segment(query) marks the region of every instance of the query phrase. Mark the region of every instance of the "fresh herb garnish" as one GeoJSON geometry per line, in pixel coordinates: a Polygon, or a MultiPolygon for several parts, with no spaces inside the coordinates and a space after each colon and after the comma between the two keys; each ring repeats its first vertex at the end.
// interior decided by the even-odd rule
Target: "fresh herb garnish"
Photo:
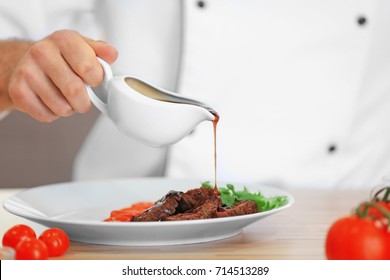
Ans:
{"type": "MultiPolygon", "coordinates": [[[[280,207],[287,204],[288,200],[286,196],[264,197],[260,192],[256,193],[252,193],[248,191],[248,190],[244,185],[244,189],[241,191],[236,191],[234,186],[231,184],[226,184],[226,188],[218,187],[218,191],[220,192],[221,199],[223,204],[227,206],[233,206],[237,201],[246,200],[251,200],[257,203],[257,207],[259,212],[267,211],[276,208],[280,207]]],[[[209,187],[213,188],[214,186],[208,181],[206,182],[202,182],[202,187],[209,187]]]]}

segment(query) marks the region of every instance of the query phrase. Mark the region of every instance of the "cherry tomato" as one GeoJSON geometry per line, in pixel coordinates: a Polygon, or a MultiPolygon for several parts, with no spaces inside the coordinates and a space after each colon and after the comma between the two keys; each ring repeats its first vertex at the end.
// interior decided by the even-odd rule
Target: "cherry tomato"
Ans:
{"type": "Polygon", "coordinates": [[[47,248],[49,257],[55,257],[63,255],[67,250],[69,248],[70,242],[68,235],[62,229],[58,228],[52,228],[46,230],[39,236],[39,240],[43,241],[45,244],[47,248]]]}
{"type": "Polygon", "coordinates": [[[353,215],[354,216],[343,217],[336,221],[329,229],[326,240],[326,257],[332,260],[339,259],[337,260],[378,259],[390,260],[390,233],[385,225],[379,220],[374,220],[353,215]]]}
{"type": "Polygon", "coordinates": [[[44,242],[38,239],[30,237],[26,237],[19,242],[15,249],[15,259],[18,260],[43,260],[48,259],[48,250],[44,242]]]}
{"type": "Polygon", "coordinates": [[[2,245],[5,246],[11,247],[15,249],[15,248],[21,240],[27,237],[29,237],[36,238],[36,234],[34,230],[30,227],[26,225],[22,224],[19,224],[12,227],[8,230],[5,233],[2,240],[2,245]]]}

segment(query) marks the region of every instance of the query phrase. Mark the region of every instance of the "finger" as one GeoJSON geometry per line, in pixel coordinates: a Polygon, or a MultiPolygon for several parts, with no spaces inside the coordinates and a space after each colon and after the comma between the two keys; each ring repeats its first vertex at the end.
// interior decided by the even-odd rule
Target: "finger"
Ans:
{"type": "Polygon", "coordinates": [[[97,56],[101,58],[110,64],[113,64],[118,57],[118,51],[113,47],[107,43],[103,41],[96,41],[86,37],[84,37],[84,38],[92,48],[97,56]]]}
{"type": "Polygon", "coordinates": [[[38,66],[38,65],[34,63],[31,68],[31,70],[35,75],[29,75],[26,79],[29,86],[39,97],[42,101],[55,115],[64,117],[72,115],[75,111],[73,109],[71,105],[61,92],[38,66]]]}
{"type": "Polygon", "coordinates": [[[84,39],[80,34],[74,31],[63,31],[61,32],[56,32],[52,34],[51,38],[55,43],[58,47],[61,53],[65,60],[77,75],[87,84],[94,86],[98,86],[102,82],[103,78],[103,70],[96,58],[96,54],[92,48],[84,39]]]}
{"type": "Polygon", "coordinates": [[[42,102],[42,101],[36,94],[27,84],[24,80],[17,82],[15,80],[11,79],[9,87],[9,95],[16,109],[29,115],[35,119],[42,122],[51,122],[59,118],[42,102]]]}
{"type": "Polygon", "coordinates": [[[85,85],[81,78],[78,76],[64,59],[56,46],[52,44],[42,43],[44,46],[33,46],[31,49],[31,54],[43,70],[45,74],[59,90],[72,107],[74,111],[81,113],[88,111],[91,106],[91,103],[86,91],[85,85]]]}

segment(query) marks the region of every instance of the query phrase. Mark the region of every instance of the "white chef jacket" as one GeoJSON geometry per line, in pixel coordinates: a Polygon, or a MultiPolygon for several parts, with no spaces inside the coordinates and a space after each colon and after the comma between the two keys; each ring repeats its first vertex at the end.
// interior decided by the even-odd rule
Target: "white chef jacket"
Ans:
{"type": "MultiPolygon", "coordinates": [[[[390,2],[383,0],[320,0],[316,1],[304,0],[209,0],[205,1],[99,0],[96,6],[97,22],[102,24],[106,39],[119,50],[119,58],[113,67],[116,74],[134,74],[168,89],[207,101],[218,111],[221,117],[217,130],[218,179],[222,181],[260,182],[280,187],[371,188],[390,173],[390,134],[387,129],[390,119],[390,35],[390,2]]],[[[106,117],[101,117],[92,130],[75,162],[75,179],[156,175],[167,157],[165,175],[174,178],[196,178],[200,180],[214,180],[212,124],[203,123],[191,134],[168,149],[168,158],[165,149],[149,148],[121,135],[106,117]]]]}

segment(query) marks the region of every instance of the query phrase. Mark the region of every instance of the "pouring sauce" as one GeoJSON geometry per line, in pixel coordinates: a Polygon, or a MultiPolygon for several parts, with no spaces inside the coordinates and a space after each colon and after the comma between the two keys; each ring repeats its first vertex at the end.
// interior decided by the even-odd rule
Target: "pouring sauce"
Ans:
{"type": "Polygon", "coordinates": [[[215,119],[213,121],[214,142],[214,194],[219,194],[219,192],[217,188],[217,125],[220,117],[219,116],[215,111],[213,114],[215,117],[215,119]]]}
{"type": "Polygon", "coordinates": [[[214,193],[219,194],[217,187],[217,131],[217,124],[220,118],[218,114],[215,110],[200,102],[195,100],[174,95],[169,94],[159,90],[137,79],[130,77],[126,77],[125,80],[126,84],[133,88],[136,91],[142,94],[147,97],[157,100],[165,102],[179,103],[186,104],[194,105],[202,107],[210,112],[214,117],[213,123],[214,141],[214,193]]]}

